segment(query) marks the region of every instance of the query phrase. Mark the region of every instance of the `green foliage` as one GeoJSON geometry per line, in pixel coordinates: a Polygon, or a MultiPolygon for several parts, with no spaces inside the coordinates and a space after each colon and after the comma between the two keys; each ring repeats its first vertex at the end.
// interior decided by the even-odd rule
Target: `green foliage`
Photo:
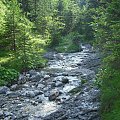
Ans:
{"type": "Polygon", "coordinates": [[[103,120],[116,120],[120,119],[120,110],[118,106],[120,106],[120,102],[118,102],[120,97],[120,64],[119,66],[120,60],[120,41],[119,43],[120,37],[120,23],[119,12],[120,4],[119,0],[111,1],[106,1],[102,0],[101,2],[101,6],[98,6],[100,7],[96,9],[96,13],[97,13],[94,17],[93,15],[94,21],[92,24],[94,30],[94,34],[96,42],[97,45],[103,53],[104,57],[103,64],[101,71],[99,73],[98,78],[98,82],[100,86],[102,94],[101,97],[101,116],[103,120]],[[103,5],[104,3],[104,7],[103,5]]]}
{"type": "Polygon", "coordinates": [[[5,69],[5,68],[0,66],[0,86],[4,85],[8,85],[6,84],[11,83],[17,79],[19,74],[16,70],[12,69],[5,69]]]}
{"type": "Polygon", "coordinates": [[[81,51],[80,45],[80,41],[81,35],[78,34],[80,33],[72,32],[70,33],[64,37],[62,37],[61,41],[58,47],[56,47],[56,50],[60,52],[76,52],[81,51]]]}
{"type": "Polygon", "coordinates": [[[0,15],[0,35],[3,34],[4,34],[5,30],[5,21],[6,23],[5,18],[5,14],[7,10],[6,6],[4,5],[2,1],[0,1],[0,12],[1,10],[0,15]]]}
{"type": "Polygon", "coordinates": [[[1,70],[1,72],[5,71],[4,74],[5,74],[8,68],[8,71],[10,71],[10,75],[9,73],[7,77],[9,77],[8,79],[5,77],[1,79],[1,85],[4,84],[6,84],[10,82],[16,77],[13,73],[13,69],[14,70],[16,74],[16,71],[21,72],[25,71],[29,69],[42,67],[45,66],[45,65],[47,61],[46,60],[42,58],[42,54],[46,51],[44,49],[47,43],[49,43],[49,37],[46,36],[44,37],[33,31],[34,26],[35,27],[34,23],[30,22],[31,21],[27,19],[26,13],[25,13],[20,9],[20,5],[18,4],[17,0],[8,0],[4,1],[0,1],[0,9],[2,12],[0,15],[0,38],[0,52],[1,50],[0,57],[0,63],[2,67],[1,70]]]}
{"type": "Polygon", "coordinates": [[[110,111],[103,113],[102,118],[102,120],[119,120],[120,118],[120,103],[119,99],[116,99],[116,102],[115,100],[110,111]]]}

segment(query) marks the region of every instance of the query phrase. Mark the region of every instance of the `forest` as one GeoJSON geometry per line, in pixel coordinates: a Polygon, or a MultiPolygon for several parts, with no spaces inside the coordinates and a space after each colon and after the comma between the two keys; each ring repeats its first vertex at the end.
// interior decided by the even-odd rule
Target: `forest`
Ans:
{"type": "Polygon", "coordinates": [[[51,51],[55,51],[59,53],[74,53],[83,51],[80,44],[90,44],[96,49],[98,49],[102,56],[102,62],[98,73],[97,74],[97,80],[94,85],[98,86],[101,92],[100,99],[100,120],[120,120],[120,1],[118,0],[0,0],[0,62],[0,86],[10,86],[15,83],[21,73],[25,73],[28,71],[33,69],[38,70],[42,69],[47,66],[48,60],[43,57],[46,52],[51,51]]]}

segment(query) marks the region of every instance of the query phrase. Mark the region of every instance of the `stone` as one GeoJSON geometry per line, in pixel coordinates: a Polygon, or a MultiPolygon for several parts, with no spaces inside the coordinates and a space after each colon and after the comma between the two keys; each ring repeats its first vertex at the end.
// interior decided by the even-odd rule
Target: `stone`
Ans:
{"type": "Polygon", "coordinates": [[[28,78],[25,76],[21,74],[18,79],[18,84],[24,84],[26,82],[28,78]]]}
{"type": "Polygon", "coordinates": [[[39,103],[35,101],[31,101],[31,104],[35,106],[39,105],[37,104],[39,103]]]}
{"type": "Polygon", "coordinates": [[[45,86],[45,85],[40,83],[40,84],[37,85],[37,88],[39,88],[43,89],[45,86]]]}
{"type": "Polygon", "coordinates": [[[46,97],[49,97],[50,93],[50,91],[49,93],[48,91],[44,93],[45,98],[46,97]]]}
{"type": "Polygon", "coordinates": [[[2,86],[4,87],[0,87],[0,94],[5,94],[9,91],[11,90],[6,86],[2,86]]]}
{"type": "Polygon", "coordinates": [[[44,78],[45,80],[50,78],[50,75],[45,75],[44,78]]]}
{"type": "Polygon", "coordinates": [[[13,114],[11,112],[5,111],[4,114],[5,117],[12,116],[13,114]]]}
{"type": "Polygon", "coordinates": [[[54,58],[54,56],[55,52],[49,52],[43,55],[43,57],[47,59],[53,60],[54,58]]]}
{"type": "Polygon", "coordinates": [[[4,114],[2,110],[0,110],[0,118],[3,117],[4,114]]]}
{"type": "Polygon", "coordinates": [[[35,90],[34,92],[35,96],[40,95],[44,94],[43,93],[43,91],[35,90]]]}
{"type": "Polygon", "coordinates": [[[60,87],[64,84],[62,82],[58,81],[57,81],[55,85],[56,87],[60,87]]]}
{"type": "Polygon", "coordinates": [[[35,81],[40,81],[42,77],[40,73],[38,72],[37,71],[36,75],[31,76],[29,79],[31,81],[37,82],[35,81]]]}
{"type": "Polygon", "coordinates": [[[36,102],[41,103],[42,103],[42,100],[41,99],[37,99],[36,102]]]}
{"type": "Polygon", "coordinates": [[[30,97],[31,98],[35,97],[35,93],[32,91],[26,91],[25,94],[26,97],[30,97]]]}
{"type": "Polygon", "coordinates": [[[61,54],[57,54],[56,57],[58,60],[63,60],[63,55],[61,54]]]}
{"type": "Polygon", "coordinates": [[[30,78],[32,76],[34,76],[38,73],[34,70],[30,70],[28,73],[30,74],[30,78]]]}
{"type": "Polygon", "coordinates": [[[18,86],[16,83],[14,86],[13,84],[10,88],[10,90],[14,91],[17,90],[18,86]]]}
{"type": "Polygon", "coordinates": [[[55,89],[51,91],[49,95],[49,101],[52,101],[56,99],[59,95],[59,91],[56,89],[55,89]]]}
{"type": "Polygon", "coordinates": [[[22,87],[24,88],[28,88],[30,86],[27,84],[23,84],[22,87]]]}
{"type": "Polygon", "coordinates": [[[56,87],[55,82],[51,82],[49,83],[51,86],[51,88],[55,87],[55,85],[56,87]]]}
{"type": "Polygon", "coordinates": [[[42,103],[43,99],[43,96],[38,96],[35,101],[39,103],[42,103]]]}
{"type": "Polygon", "coordinates": [[[6,93],[7,96],[11,98],[15,98],[21,96],[19,92],[12,92],[10,91],[6,93]]]}
{"type": "Polygon", "coordinates": [[[62,83],[66,84],[69,83],[69,79],[67,77],[63,77],[62,79],[62,83]]]}
{"type": "Polygon", "coordinates": [[[50,85],[46,87],[42,90],[45,92],[50,90],[51,86],[50,85]]]}

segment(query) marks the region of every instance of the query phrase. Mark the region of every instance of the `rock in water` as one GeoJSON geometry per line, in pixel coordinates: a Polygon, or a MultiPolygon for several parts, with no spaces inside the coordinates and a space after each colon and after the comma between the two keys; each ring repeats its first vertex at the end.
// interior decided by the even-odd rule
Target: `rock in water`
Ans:
{"type": "Polygon", "coordinates": [[[49,75],[45,75],[44,78],[45,80],[50,78],[50,76],[49,75]]]}
{"type": "Polygon", "coordinates": [[[30,74],[30,77],[36,75],[38,73],[34,70],[30,70],[28,73],[30,74]]]}
{"type": "Polygon", "coordinates": [[[18,85],[16,83],[15,85],[13,85],[9,88],[13,91],[15,91],[18,87],[18,85]]]}
{"type": "Polygon", "coordinates": [[[25,94],[26,97],[30,97],[31,98],[35,97],[35,93],[32,91],[26,91],[25,94]]]}
{"type": "Polygon", "coordinates": [[[18,80],[18,84],[23,84],[27,81],[27,77],[23,75],[20,75],[18,80]]]}
{"type": "Polygon", "coordinates": [[[44,55],[43,57],[47,59],[53,60],[54,58],[54,56],[55,52],[49,52],[45,54],[44,55]]]}
{"type": "Polygon", "coordinates": [[[0,110],[0,118],[3,117],[4,114],[3,111],[0,110]]]}
{"type": "Polygon", "coordinates": [[[35,81],[40,81],[42,77],[40,73],[38,71],[37,73],[29,78],[30,81],[34,81],[37,82],[35,81]]]}
{"type": "Polygon", "coordinates": [[[52,101],[56,99],[59,95],[59,91],[56,89],[55,89],[51,91],[49,96],[49,100],[52,101]]]}
{"type": "Polygon", "coordinates": [[[5,94],[9,91],[11,90],[6,86],[2,86],[4,87],[0,87],[0,94],[5,94]]]}
{"type": "Polygon", "coordinates": [[[69,83],[69,79],[67,77],[63,77],[62,79],[62,83],[66,84],[69,83]]]}
{"type": "Polygon", "coordinates": [[[57,81],[55,85],[56,87],[60,87],[64,84],[62,82],[58,81],[57,81]]]}

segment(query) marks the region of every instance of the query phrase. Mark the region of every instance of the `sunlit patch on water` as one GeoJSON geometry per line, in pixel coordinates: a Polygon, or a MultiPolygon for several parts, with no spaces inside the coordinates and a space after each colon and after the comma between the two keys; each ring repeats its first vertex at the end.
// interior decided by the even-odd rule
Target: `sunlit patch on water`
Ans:
{"type": "Polygon", "coordinates": [[[26,111],[30,113],[35,116],[42,116],[43,117],[48,115],[56,111],[57,111],[60,106],[61,105],[57,105],[55,102],[45,101],[44,103],[40,104],[36,105],[38,106],[29,105],[25,107],[24,111],[26,111]]]}

